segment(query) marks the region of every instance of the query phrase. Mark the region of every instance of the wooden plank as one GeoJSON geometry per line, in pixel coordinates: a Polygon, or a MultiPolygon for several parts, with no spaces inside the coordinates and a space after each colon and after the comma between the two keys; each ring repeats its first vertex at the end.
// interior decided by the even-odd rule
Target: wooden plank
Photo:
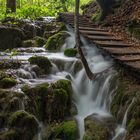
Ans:
{"type": "Polygon", "coordinates": [[[112,34],[108,32],[100,31],[93,31],[81,30],[80,28],[80,32],[84,34],[91,35],[98,35],[111,36],[112,34]]]}
{"type": "Polygon", "coordinates": [[[108,30],[97,27],[96,28],[84,27],[80,26],[79,29],[85,31],[83,30],[92,31],[99,31],[108,32],[108,30]]]}
{"type": "Polygon", "coordinates": [[[109,41],[114,40],[112,41],[117,41],[121,40],[121,39],[113,37],[114,36],[104,36],[90,35],[86,35],[86,37],[90,39],[96,41],[94,40],[103,41],[109,41]]]}
{"type": "Polygon", "coordinates": [[[119,48],[107,47],[103,48],[105,47],[102,48],[110,53],[117,55],[126,55],[131,54],[129,55],[134,54],[132,55],[136,54],[134,55],[139,54],[140,54],[140,49],[138,48],[133,47],[119,48]]]}
{"type": "Polygon", "coordinates": [[[140,71],[140,61],[136,61],[138,62],[130,62],[124,63],[127,65],[131,67],[140,71]]]}
{"type": "Polygon", "coordinates": [[[140,55],[124,55],[122,56],[115,56],[112,58],[125,62],[131,62],[140,61],[140,55]]]}
{"type": "Polygon", "coordinates": [[[102,46],[103,47],[128,47],[133,45],[129,44],[128,44],[121,41],[91,41],[94,43],[102,46]]]}

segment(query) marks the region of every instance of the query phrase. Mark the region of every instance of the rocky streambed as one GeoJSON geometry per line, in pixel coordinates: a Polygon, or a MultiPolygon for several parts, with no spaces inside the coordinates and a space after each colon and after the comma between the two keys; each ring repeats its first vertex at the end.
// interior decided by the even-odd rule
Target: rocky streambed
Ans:
{"type": "Polygon", "coordinates": [[[132,138],[139,138],[139,117],[140,113],[139,106],[139,95],[136,93],[139,87],[135,88],[136,92],[130,90],[127,94],[129,80],[124,80],[118,83],[118,79],[122,79],[119,73],[115,69],[113,60],[106,54],[98,49],[94,44],[90,44],[82,37],[83,49],[91,69],[95,73],[99,73],[93,81],[89,81],[86,75],[78,55],[77,50],[73,47],[75,43],[74,40],[74,35],[71,29],[63,24],[55,21],[51,22],[45,19],[35,21],[19,20],[14,20],[8,19],[0,25],[0,74],[0,140],[53,140],[57,139],[68,140],[75,140],[79,139],[90,140],[94,139],[97,140],[121,140],[124,138],[128,140],[132,138]],[[126,121],[125,125],[122,124],[126,121]]]}

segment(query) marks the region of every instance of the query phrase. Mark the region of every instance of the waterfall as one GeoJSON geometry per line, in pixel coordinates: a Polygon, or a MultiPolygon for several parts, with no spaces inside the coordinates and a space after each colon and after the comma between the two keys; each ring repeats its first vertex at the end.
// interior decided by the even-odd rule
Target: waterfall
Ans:
{"type": "Polygon", "coordinates": [[[131,108],[134,102],[135,102],[135,98],[134,97],[132,101],[126,110],[126,112],[125,112],[123,120],[121,125],[118,125],[115,131],[115,136],[111,139],[114,140],[124,140],[125,139],[126,131],[126,130],[127,116],[128,112],[131,108]]]}

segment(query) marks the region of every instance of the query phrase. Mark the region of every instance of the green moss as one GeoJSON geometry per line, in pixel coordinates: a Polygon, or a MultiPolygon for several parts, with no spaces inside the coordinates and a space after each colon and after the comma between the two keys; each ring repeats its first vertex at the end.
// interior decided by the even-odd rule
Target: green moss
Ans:
{"type": "Polygon", "coordinates": [[[36,42],[38,47],[42,47],[46,42],[46,39],[45,39],[41,37],[37,36],[33,38],[36,42]]]}
{"type": "Polygon", "coordinates": [[[31,63],[29,64],[35,64],[39,66],[42,70],[44,70],[45,73],[49,73],[51,71],[52,65],[50,61],[47,57],[41,56],[33,56],[31,57],[27,60],[31,63]]]}
{"type": "Polygon", "coordinates": [[[127,29],[130,34],[134,37],[138,39],[140,39],[140,27],[128,27],[127,29]]]}
{"type": "Polygon", "coordinates": [[[0,80],[0,87],[3,88],[9,88],[15,86],[17,82],[16,81],[14,78],[6,77],[0,80]]]}
{"type": "Polygon", "coordinates": [[[112,101],[111,106],[111,112],[115,117],[117,115],[121,102],[124,95],[124,91],[123,91],[122,87],[118,87],[118,88],[117,92],[112,101]]]}
{"type": "Polygon", "coordinates": [[[65,42],[65,39],[70,35],[66,32],[60,32],[48,38],[48,40],[45,46],[46,49],[52,51],[56,51],[60,49],[65,42]]]}
{"type": "Polygon", "coordinates": [[[140,119],[131,119],[128,125],[127,124],[127,129],[129,133],[132,133],[138,129],[140,129],[140,119]]]}
{"type": "Polygon", "coordinates": [[[38,124],[34,116],[30,114],[29,114],[26,112],[22,110],[15,112],[9,117],[9,119],[8,124],[9,128],[18,128],[20,130],[21,128],[21,131],[24,130],[28,131],[26,132],[30,131],[30,135],[32,135],[32,136],[36,134],[38,129],[38,124]]]}
{"type": "Polygon", "coordinates": [[[76,140],[78,137],[78,131],[77,126],[75,121],[69,121],[65,122],[56,129],[53,134],[53,139],[59,139],[72,140],[76,140]]]}
{"type": "Polygon", "coordinates": [[[98,140],[108,140],[109,138],[109,132],[108,128],[107,128],[104,126],[98,123],[96,123],[92,120],[86,120],[85,125],[85,134],[83,140],[95,140],[93,139],[98,140]]]}
{"type": "Polygon", "coordinates": [[[22,46],[26,48],[31,47],[37,47],[37,44],[35,40],[26,40],[22,42],[22,46]]]}
{"type": "Polygon", "coordinates": [[[7,131],[3,134],[2,138],[3,136],[3,140],[5,139],[6,140],[19,140],[20,139],[20,135],[16,130],[12,129],[7,131]]]}
{"type": "Polygon", "coordinates": [[[77,49],[73,48],[68,48],[64,50],[64,54],[69,57],[75,57],[77,53],[77,49]]]}

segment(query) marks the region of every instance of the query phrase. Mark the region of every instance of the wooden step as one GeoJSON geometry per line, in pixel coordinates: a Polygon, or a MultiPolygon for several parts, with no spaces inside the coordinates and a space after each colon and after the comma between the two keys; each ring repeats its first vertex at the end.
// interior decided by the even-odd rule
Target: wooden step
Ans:
{"type": "Polygon", "coordinates": [[[132,46],[132,45],[125,43],[121,41],[91,41],[94,43],[101,46],[102,47],[119,47],[119,48],[132,46]]]}
{"type": "Polygon", "coordinates": [[[132,47],[120,48],[106,47],[104,48],[103,46],[103,49],[112,54],[117,55],[129,55],[127,54],[132,55],[139,55],[140,53],[140,49],[138,48],[132,47]]]}
{"type": "Polygon", "coordinates": [[[124,62],[131,62],[140,61],[140,55],[124,55],[122,56],[113,56],[113,58],[124,62]]]}
{"type": "Polygon", "coordinates": [[[130,62],[124,63],[127,65],[138,70],[139,70],[140,73],[140,61],[136,61],[138,62],[130,62]]]}
{"type": "Polygon", "coordinates": [[[102,36],[90,35],[86,35],[86,37],[90,39],[96,41],[94,40],[103,41],[113,41],[111,40],[116,41],[120,41],[121,39],[113,37],[114,36],[102,36]]]}
{"type": "Polygon", "coordinates": [[[108,32],[108,30],[97,27],[97,28],[84,27],[81,26],[79,27],[80,31],[82,30],[83,31],[87,30],[85,31],[99,31],[108,32]]]}
{"type": "Polygon", "coordinates": [[[100,31],[93,31],[81,30],[80,28],[80,32],[84,34],[91,35],[98,35],[111,36],[112,34],[108,32],[100,31]]]}

